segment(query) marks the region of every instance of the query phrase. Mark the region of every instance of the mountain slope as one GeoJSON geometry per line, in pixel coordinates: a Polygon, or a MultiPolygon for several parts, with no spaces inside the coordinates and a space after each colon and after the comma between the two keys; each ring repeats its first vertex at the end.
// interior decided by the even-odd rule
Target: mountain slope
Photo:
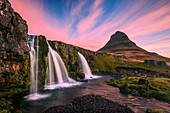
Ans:
{"type": "Polygon", "coordinates": [[[170,62],[170,58],[168,58],[161,56],[156,53],[149,52],[139,47],[133,42],[131,41],[125,33],[118,31],[116,33],[112,35],[110,39],[106,44],[105,46],[100,49],[99,50],[99,51],[113,53],[116,55],[121,55],[125,56],[129,58],[140,60],[142,61],[146,59],[151,60],[151,59],[154,60],[164,61],[168,63],[170,62]]]}

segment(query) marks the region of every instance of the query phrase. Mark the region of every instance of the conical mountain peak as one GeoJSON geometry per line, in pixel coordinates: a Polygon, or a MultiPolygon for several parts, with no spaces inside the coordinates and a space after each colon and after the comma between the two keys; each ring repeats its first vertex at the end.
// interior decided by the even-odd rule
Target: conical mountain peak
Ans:
{"type": "Polygon", "coordinates": [[[142,49],[137,46],[136,45],[135,43],[131,41],[125,33],[118,31],[116,33],[112,35],[110,39],[104,47],[99,50],[100,51],[110,52],[121,51],[137,50],[141,50],[139,51],[144,50],[142,49]]]}
{"type": "Polygon", "coordinates": [[[110,37],[112,38],[110,39],[118,39],[119,40],[126,39],[130,40],[129,39],[128,37],[125,33],[118,31],[110,37]]]}

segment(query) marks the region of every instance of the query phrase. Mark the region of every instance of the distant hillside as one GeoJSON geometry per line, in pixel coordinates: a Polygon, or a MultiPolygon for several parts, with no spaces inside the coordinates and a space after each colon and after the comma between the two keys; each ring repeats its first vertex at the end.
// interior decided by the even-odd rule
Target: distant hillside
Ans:
{"type": "Polygon", "coordinates": [[[134,59],[142,61],[146,59],[151,60],[151,59],[155,60],[164,61],[168,63],[170,63],[170,58],[162,57],[164,56],[159,55],[156,53],[149,52],[139,47],[133,42],[131,41],[125,33],[118,31],[116,33],[112,35],[110,39],[106,44],[105,46],[100,49],[99,50],[99,51],[112,53],[116,55],[122,55],[128,58],[134,59]]]}

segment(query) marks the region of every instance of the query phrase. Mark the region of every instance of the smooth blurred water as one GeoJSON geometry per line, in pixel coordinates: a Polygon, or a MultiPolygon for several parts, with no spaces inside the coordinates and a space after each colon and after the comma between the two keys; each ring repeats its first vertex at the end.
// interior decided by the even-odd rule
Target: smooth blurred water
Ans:
{"type": "Polygon", "coordinates": [[[47,78],[45,84],[46,82],[46,85],[60,84],[68,82],[76,82],[70,78],[69,77],[67,70],[63,61],[58,53],[52,49],[48,42],[47,40],[47,42],[49,50],[48,56],[47,59],[48,64],[47,67],[47,78]]]}
{"type": "Polygon", "coordinates": [[[170,112],[169,104],[152,98],[150,99],[145,98],[141,97],[136,97],[129,95],[124,95],[120,93],[118,88],[110,86],[109,86],[103,81],[107,81],[112,77],[106,76],[103,77],[99,79],[95,79],[89,80],[86,84],[86,82],[81,85],[78,85],[73,87],[56,89],[54,90],[46,90],[42,92],[41,93],[41,94],[46,95],[51,95],[46,98],[45,98],[38,100],[27,101],[27,100],[23,98],[22,105],[22,109],[23,113],[40,113],[49,108],[54,106],[61,105],[69,104],[75,97],[79,97],[85,95],[92,94],[96,95],[100,95],[105,98],[119,103],[123,105],[126,105],[132,109],[136,113],[143,113],[147,110],[145,109],[155,109],[165,111],[163,112],[168,113],[169,110],[170,112]]]}
{"type": "Polygon", "coordinates": [[[92,73],[87,61],[83,55],[79,52],[78,53],[79,62],[80,72],[81,72],[85,74],[85,79],[93,79],[100,78],[100,76],[98,76],[92,75],[92,73]]]}

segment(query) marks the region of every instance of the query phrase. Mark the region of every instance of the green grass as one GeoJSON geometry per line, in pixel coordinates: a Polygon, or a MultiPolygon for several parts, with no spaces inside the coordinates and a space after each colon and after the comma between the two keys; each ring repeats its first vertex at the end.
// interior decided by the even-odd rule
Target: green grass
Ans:
{"type": "Polygon", "coordinates": [[[126,59],[126,60],[119,58],[115,59],[112,55],[96,55],[98,56],[94,56],[94,60],[89,62],[89,64],[91,68],[92,72],[101,72],[99,71],[106,72],[113,72],[117,71],[115,69],[118,67],[130,68],[135,69],[141,69],[145,70],[149,72],[149,71],[153,73],[158,76],[170,77],[170,74],[167,74],[167,70],[170,70],[170,69],[169,65],[168,67],[164,67],[157,65],[148,64],[141,62],[136,62],[126,59]]]}
{"type": "Polygon", "coordinates": [[[149,97],[153,97],[158,99],[161,100],[165,101],[170,102],[170,79],[168,78],[150,78],[134,77],[125,77],[118,80],[116,79],[112,79],[106,84],[111,85],[115,87],[119,87],[119,88],[124,85],[127,84],[128,88],[128,93],[130,93],[131,89],[129,88],[133,86],[137,90],[139,94],[137,96],[149,97]],[[140,79],[144,79],[149,81],[149,82],[152,86],[153,87],[148,89],[150,90],[147,90],[147,85],[145,84],[140,84],[138,83],[140,79]]]}

